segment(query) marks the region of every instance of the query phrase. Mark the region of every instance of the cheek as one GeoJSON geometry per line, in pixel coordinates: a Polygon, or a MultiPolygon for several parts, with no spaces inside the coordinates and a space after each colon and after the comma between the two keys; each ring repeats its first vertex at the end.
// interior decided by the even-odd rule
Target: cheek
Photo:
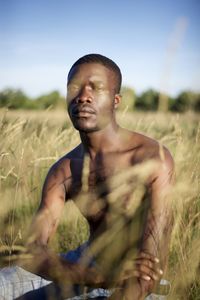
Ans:
{"type": "Polygon", "coordinates": [[[114,108],[114,97],[112,101],[112,99],[108,94],[107,97],[99,97],[99,100],[97,106],[98,110],[103,112],[103,110],[106,114],[106,112],[108,113],[113,112],[114,108]]]}

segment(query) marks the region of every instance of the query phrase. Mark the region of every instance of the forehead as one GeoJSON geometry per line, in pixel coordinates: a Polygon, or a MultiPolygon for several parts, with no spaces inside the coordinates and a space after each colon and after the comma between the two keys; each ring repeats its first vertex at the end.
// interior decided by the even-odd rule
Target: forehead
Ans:
{"type": "Polygon", "coordinates": [[[68,76],[68,81],[69,83],[72,79],[75,80],[77,79],[78,81],[89,80],[96,80],[104,82],[111,81],[115,78],[115,74],[112,70],[105,66],[101,64],[97,63],[85,63],[76,66],[72,68],[68,76]]]}

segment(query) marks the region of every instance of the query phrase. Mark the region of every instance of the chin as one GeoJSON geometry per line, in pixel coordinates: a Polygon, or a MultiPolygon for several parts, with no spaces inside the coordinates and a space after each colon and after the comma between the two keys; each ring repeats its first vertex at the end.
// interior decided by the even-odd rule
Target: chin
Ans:
{"type": "Polygon", "coordinates": [[[83,127],[75,127],[75,129],[76,129],[80,132],[86,133],[90,133],[95,132],[100,130],[97,128],[83,127]]]}
{"type": "Polygon", "coordinates": [[[81,132],[88,133],[94,132],[99,130],[99,129],[96,125],[82,124],[81,125],[78,121],[78,123],[75,123],[73,124],[75,129],[81,132]]]}

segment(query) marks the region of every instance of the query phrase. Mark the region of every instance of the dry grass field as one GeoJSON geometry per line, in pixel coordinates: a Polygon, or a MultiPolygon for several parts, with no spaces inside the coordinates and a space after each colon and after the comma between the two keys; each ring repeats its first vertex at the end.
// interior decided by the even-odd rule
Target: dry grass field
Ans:
{"type": "MultiPolygon", "coordinates": [[[[0,244],[1,264],[11,264],[15,258],[15,254],[23,245],[26,238],[26,233],[32,217],[39,203],[42,185],[49,167],[59,158],[79,143],[78,133],[72,128],[66,112],[56,111],[31,112],[23,111],[12,111],[0,110],[0,117],[0,221],[0,244]],[[4,260],[7,255],[7,261],[4,260]]],[[[176,167],[176,183],[172,193],[172,199],[175,223],[171,242],[168,273],[167,277],[172,285],[169,299],[178,300],[195,300],[200,299],[200,120],[199,115],[188,113],[183,115],[155,113],[124,113],[118,114],[118,121],[123,127],[144,133],[158,140],[170,150],[174,158],[176,167]]],[[[66,206],[66,210],[70,211],[69,218],[65,219],[65,211],[57,233],[52,243],[55,251],[62,252],[76,247],[86,240],[88,236],[88,228],[85,220],[70,201],[66,206]]]]}

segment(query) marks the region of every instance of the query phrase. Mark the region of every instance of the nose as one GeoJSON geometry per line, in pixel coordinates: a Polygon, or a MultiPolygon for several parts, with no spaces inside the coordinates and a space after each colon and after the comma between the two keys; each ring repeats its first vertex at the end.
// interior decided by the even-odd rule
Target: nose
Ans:
{"type": "Polygon", "coordinates": [[[91,103],[92,101],[92,91],[91,87],[87,86],[84,86],[81,90],[76,99],[76,102],[79,103],[85,103],[83,102],[91,103]]]}

